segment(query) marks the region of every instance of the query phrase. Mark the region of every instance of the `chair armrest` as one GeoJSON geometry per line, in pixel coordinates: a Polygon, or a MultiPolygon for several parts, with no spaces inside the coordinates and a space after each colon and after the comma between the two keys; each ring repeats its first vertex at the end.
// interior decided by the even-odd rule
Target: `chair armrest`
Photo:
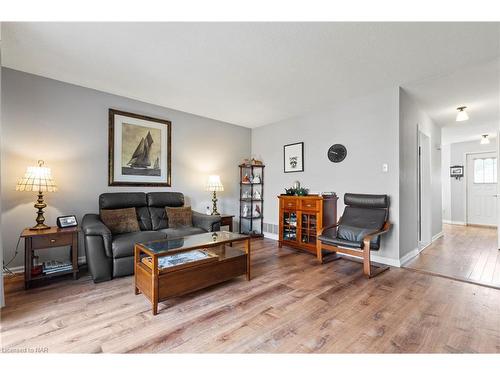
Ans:
{"type": "Polygon", "coordinates": [[[193,226],[204,229],[208,232],[211,232],[220,230],[221,217],[218,215],[209,215],[203,214],[192,210],[192,216],[193,226]]]}
{"type": "Polygon", "coordinates": [[[325,231],[335,228],[339,226],[339,223],[337,223],[332,225],[331,225],[321,228],[319,235],[323,235],[325,231]]]}
{"type": "Polygon", "coordinates": [[[392,226],[392,224],[388,222],[385,222],[383,228],[381,229],[368,234],[363,238],[363,243],[364,241],[365,245],[370,243],[372,238],[376,236],[381,235],[388,232],[392,226]]]}
{"type": "Polygon", "coordinates": [[[96,214],[86,214],[83,218],[81,227],[83,232],[85,236],[98,236],[102,237],[104,249],[108,257],[112,257],[112,251],[111,247],[112,239],[112,234],[108,227],[101,221],[100,217],[96,214]]]}

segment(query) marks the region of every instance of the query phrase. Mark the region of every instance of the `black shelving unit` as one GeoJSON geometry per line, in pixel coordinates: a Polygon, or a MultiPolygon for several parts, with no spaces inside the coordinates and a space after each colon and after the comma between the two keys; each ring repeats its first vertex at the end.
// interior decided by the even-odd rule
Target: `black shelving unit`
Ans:
{"type": "Polygon", "coordinates": [[[263,195],[264,189],[264,165],[248,164],[239,164],[240,172],[240,191],[239,195],[240,199],[239,220],[239,233],[244,234],[249,234],[253,237],[263,237],[263,211],[264,199],[263,195]],[[260,175],[260,183],[244,183],[243,180],[244,176],[247,175],[252,178],[257,174],[260,175]],[[243,209],[245,205],[249,205],[249,212],[247,216],[243,216],[243,209]],[[260,216],[254,216],[254,208],[258,205],[260,209],[260,216]],[[260,199],[254,199],[254,193],[257,189],[260,193],[260,199]],[[246,191],[251,196],[244,199],[243,195],[246,191]]]}

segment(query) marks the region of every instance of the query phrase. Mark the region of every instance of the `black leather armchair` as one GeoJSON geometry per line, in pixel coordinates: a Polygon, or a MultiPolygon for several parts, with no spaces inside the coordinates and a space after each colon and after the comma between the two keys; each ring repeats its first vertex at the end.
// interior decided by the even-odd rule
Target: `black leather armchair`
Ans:
{"type": "Polygon", "coordinates": [[[363,272],[366,277],[370,278],[388,269],[386,266],[380,266],[373,269],[370,259],[370,252],[375,251],[380,249],[380,238],[382,234],[386,233],[390,230],[391,226],[388,220],[389,216],[389,197],[386,195],[374,195],[345,193],[344,202],[346,207],[342,216],[337,224],[322,229],[317,241],[317,255],[319,260],[323,263],[334,260],[340,259],[338,253],[359,257],[363,259],[363,272]]]}

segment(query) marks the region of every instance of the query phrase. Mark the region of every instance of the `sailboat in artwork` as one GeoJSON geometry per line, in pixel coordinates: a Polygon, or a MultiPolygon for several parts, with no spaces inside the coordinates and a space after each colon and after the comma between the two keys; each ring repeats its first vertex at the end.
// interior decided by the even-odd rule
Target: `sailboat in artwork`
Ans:
{"type": "Polygon", "coordinates": [[[153,144],[153,139],[149,131],[146,137],[141,138],[141,140],[134,152],[130,160],[127,164],[128,165],[133,168],[147,168],[151,165],[150,156],[151,145],[153,144]]]}

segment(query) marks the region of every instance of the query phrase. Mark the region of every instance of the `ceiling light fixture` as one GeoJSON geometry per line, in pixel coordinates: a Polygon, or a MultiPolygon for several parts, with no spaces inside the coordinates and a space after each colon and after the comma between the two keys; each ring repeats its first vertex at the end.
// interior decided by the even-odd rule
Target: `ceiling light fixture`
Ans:
{"type": "Polygon", "coordinates": [[[457,108],[458,112],[456,117],[456,121],[459,122],[465,121],[469,119],[469,117],[466,111],[464,110],[468,107],[464,106],[462,106],[457,108]]]}
{"type": "Polygon", "coordinates": [[[480,144],[489,144],[490,142],[489,137],[488,139],[488,134],[484,134],[481,139],[480,144]]]}

